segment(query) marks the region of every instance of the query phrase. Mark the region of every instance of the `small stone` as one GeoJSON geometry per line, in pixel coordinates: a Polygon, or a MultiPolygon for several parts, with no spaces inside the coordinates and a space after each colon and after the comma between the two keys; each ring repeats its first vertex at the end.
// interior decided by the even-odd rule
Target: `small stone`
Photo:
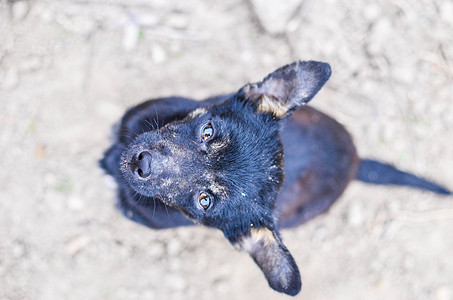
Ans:
{"type": "Polygon", "coordinates": [[[37,145],[35,148],[35,157],[39,159],[44,159],[46,156],[46,151],[44,146],[42,145],[37,145]]]}
{"type": "Polygon", "coordinates": [[[53,173],[52,173],[49,172],[44,175],[44,181],[47,187],[48,186],[55,186],[57,183],[57,176],[53,173]]]}
{"type": "Polygon", "coordinates": [[[143,299],[152,300],[156,298],[155,293],[153,290],[147,290],[143,291],[140,298],[143,299]]]}
{"type": "Polygon", "coordinates": [[[79,235],[68,242],[66,246],[66,251],[69,255],[73,256],[79,252],[84,248],[90,243],[91,239],[89,236],[83,235],[79,235]]]}
{"type": "Polygon", "coordinates": [[[20,68],[23,71],[35,71],[40,69],[42,65],[42,59],[38,56],[32,56],[23,61],[20,68]]]}
{"type": "Polygon", "coordinates": [[[177,275],[172,275],[168,276],[167,279],[168,284],[175,290],[183,290],[187,287],[187,283],[185,279],[181,276],[177,275]]]}
{"type": "Polygon", "coordinates": [[[362,209],[360,204],[356,203],[352,203],[349,208],[348,213],[348,223],[353,227],[359,227],[363,222],[363,218],[364,220],[362,209]]]}
{"type": "Polygon", "coordinates": [[[409,84],[413,82],[414,82],[416,74],[413,71],[413,67],[408,65],[396,65],[392,67],[393,77],[394,78],[400,82],[408,83],[409,84]]]}
{"type": "Polygon", "coordinates": [[[145,27],[152,27],[156,26],[160,22],[160,18],[156,15],[150,14],[145,14],[137,16],[137,22],[140,26],[145,27]]]}
{"type": "Polygon", "coordinates": [[[3,87],[7,90],[12,90],[18,86],[19,82],[19,74],[17,69],[13,67],[6,72],[6,73],[3,80],[3,87]]]}
{"type": "Polygon", "coordinates": [[[156,44],[155,44],[151,47],[150,52],[151,50],[151,56],[154,63],[159,64],[164,63],[167,59],[167,55],[165,51],[160,45],[156,44]]]}
{"type": "Polygon", "coordinates": [[[370,41],[369,50],[371,54],[376,55],[381,54],[388,43],[388,37],[392,35],[393,28],[390,19],[386,18],[382,18],[377,21],[373,27],[368,39],[370,41]]]}
{"type": "Polygon", "coordinates": [[[159,258],[163,256],[165,252],[165,250],[162,244],[158,243],[153,243],[149,248],[148,254],[153,258],[159,258]]]}
{"type": "Polygon", "coordinates": [[[414,269],[415,265],[416,265],[413,257],[411,256],[406,256],[403,261],[405,272],[410,273],[414,269]]]}
{"type": "Polygon", "coordinates": [[[453,295],[450,288],[447,286],[440,286],[436,291],[436,299],[439,300],[450,300],[452,299],[453,295]]]}
{"type": "Polygon", "coordinates": [[[11,8],[12,17],[14,21],[22,21],[26,16],[29,10],[29,6],[28,1],[14,1],[11,8]]]}
{"type": "Polygon", "coordinates": [[[327,238],[328,234],[328,229],[323,225],[319,226],[318,226],[314,232],[313,235],[311,239],[314,244],[321,244],[327,238]]]}
{"type": "Polygon", "coordinates": [[[78,197],[74,196],[73,196],[71,197],[70,197],[67,203],[69,209],[73,210],[74,211],[80,211],[84,209],[85,205],[83,201],[83,200],[78,197]]]}
{"type": "Polygon", "coordinates": [[[367,20],[373,22],[378,19],[381,14],[381,7],[379,4],[375,3],[371,3],[367,5],[364,10],[364,15],[367,20]]]}
{"type": "Polygon", "coordinates": [[[63,197],[61,197],[61,195],[56,193],[56,192],[50,190],[46,193],[45,197],[45,201],[46,209],[50,209],[50,212],[57,213],[61,212],[65,209],[65,205],[63,197]]]}
{"type": "Polygon", "coordinates": [[[251,62],[254,58],[254,56],[252,52],[250,51],[244,50],[246,51],[242,51],[240,55],[240,59],[244,62],[251,62]]]}
{"type": "Polygon", "coordinates": [[[263,64],[268,65],[273,65],[275,62],[275,56],[269,53],[263,53],[261,57],[261,62],[262,60],[263,64]]]}
{"type": "Polygon", "coordinates": [[[392,201],[388,203],[387,206],[390,214],[396,214],[401,211],[401,206],[400,202],[396,201],[392,201]]]}
{"type": "Polygon", "coordinates": [[[171,27],[175,29],[185,29],[187,28],[189,23],[189,19],[187,15],[180,13],[176,13],[178,14],[173,14],[167,17],[166,20],[166,24],[170,27],[171,27]]]}
{"type": "Polygon", "coordinates": [[[123,31],[123,40],[122,44],[124,50],[129,52],[136,48],[137,43],[139,38],[140,30],[139,26],[133,22],[132,21],[128,21],[125,25],[123,31]]]}
{"type": "Polygon", "coordinates": [[[25,255],[26,251],[26,249],[25,245],[21,242],[15,242],[12,248],[13,255],[17,260],[17,258],[21,258],[25,255]]]}
{"type": "Polygon", "coordinates": [[[193,232],[192,230],[188,230],[187,227],[182,227],[178,229],[177,233],[177,237],[181,239],[182,240],[192,240],[193,238],[193,232]]]}
{"type": "Polygon", "coordinates": [[[115,179],[114,179],[110,176],[105,176],[104,179],[104,184],[109,188],[115,190],[118,188],[118,185],[115,179]]]}
{"type": "Polygon", "coordinates": [[[96,22],[90,19],[82,18],[78,18],[75,22],[75,27],[74,25],[73,31],[84,36],[89,36],[96,30],[97,26],[98,26],[96,22]]]}
{"type": "Polygon", "coordinates": [[[252,0],[252,5],[255,12],[262,25],[266,30],[268,32],[272,34],[277,34],[285,32],[287,30],[295,30],[298,28],[299,24],[296,18],[290,20],[294,14],[296,9],[300,6],[301,0],[290,0],[286,1],[276,0],[252,0]]]}
{"type": "Polygon", "coordinates": [[[174,257],[172,257],[170,261],[168,263],[168,270],[172,272],[179,272],[181,269],[183,265],[181,260],[180,257],[176,256],[174,257]]]}
{"type": "Polygon", "coordinates": [[[443,1],[439,10],[441,15],[442,20],[452,25],[453,23],[453,3],[450,1],[443,1]]]}
{"type": "Polygon", "coordinates": [[[99,116],[114,120],[120,118],[123,113],[123,108],[111,101],[98,101],[100,102],[96,103],[95,110],[96,112],[99,116]]]}
{"type": "Polygon", "coordinates": [[[286,26],[286,30],[291,33],[295,32],[299,27],[301,22],[301,19],[299,18],[295,18],[291,20],[290,20],[286,26]]]}
{"type": "Polygon", "coordinates": [[[51,23],[55,18],[53,11],[52,11],[48,9],[42,9],[42,11],[39,15],[42,21],[46,23],[51,23]]]}
{"type": "Polygon", "coordinates": [[[168,255],[173,256],[177,256],[179,253],[181,249],[181,243],[176,239],[171,239],[167,245],[167,249],[168,255]]]}

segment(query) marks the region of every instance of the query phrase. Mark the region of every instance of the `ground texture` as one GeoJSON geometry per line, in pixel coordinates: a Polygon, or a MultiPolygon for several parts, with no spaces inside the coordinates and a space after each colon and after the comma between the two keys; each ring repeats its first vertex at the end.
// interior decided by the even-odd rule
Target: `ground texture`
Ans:
{"type": "MultiPolygon", "coordinates": [[[[108,145],[112,126],[127,108],[147,98],[178,94],[202,99],[213,94],[235,91],[246,82],[259,80],[275,68],[300,58],[321,60],[331,63],[333,76],[311,104],[332,115],[347,127],[354,137],[361,156],[379,158],[428,177],[453,188],[453,2],[448,0],[418,1],[373,1],[291,0],[169,1],[119,0],[3,1],[0,7],[0,299],[287,299],[269,288],[262,274],[247,254],[235,251],[218,231],[199,227],[152,231],[124,219],[114,207],[115,195],[111,180],[98,169],[97,162],[108,145]]],[[[404,188],[375,187],[354,182],[328,213],[301,227],[283,232],[283,239],[300,267],[304,286],[297,299],[453,299],[453,199],[404,188]]]]}

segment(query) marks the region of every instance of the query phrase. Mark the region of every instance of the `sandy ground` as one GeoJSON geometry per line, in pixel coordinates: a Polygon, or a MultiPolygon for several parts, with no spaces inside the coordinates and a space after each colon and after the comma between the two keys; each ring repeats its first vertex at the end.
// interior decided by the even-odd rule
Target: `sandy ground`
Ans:
{"type": "MultiPolygon", "coordinates": [[[[311,104],[334,116],[352,132],[361,156],[379,158],[428,177],[453,188],[453,1],[375,1],[291,0],[169,1],[119,0],[3,1],[0,7],[0,299],[288,299],[269,288],[262,274],[247,254],[235,251],[219,231],[198,227],[153,231],[124,219],[114,207],[115,195],[111,180],[98,169],[97,161],[109,143],[110,129],[126,108],[147,98],[174,95],[192,96],[198,99],[218,93],[234,91],[247,82],[258,80],[276,68],[299,58],[321,60],[331,63],[334,75],[311,104]]],[[[304,287],[296,299],[453,299],[453,199],[409,189],[370,186],[354,182],[339,201],[328,213],[301,227],[283,232],[283,238],[302,271],[304,287]]]]}

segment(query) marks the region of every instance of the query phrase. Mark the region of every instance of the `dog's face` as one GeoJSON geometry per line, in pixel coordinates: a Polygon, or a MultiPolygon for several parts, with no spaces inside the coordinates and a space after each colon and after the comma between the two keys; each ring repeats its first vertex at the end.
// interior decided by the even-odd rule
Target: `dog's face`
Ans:
{"type": "Polygon", "coordinates": [[[293,259],[279,237],[273,214],[274,203],[283,182],[283,152],[279,134],[279,121],[297,108],[311,100],[330,76],[330,67],[326,64],[315,62],[297,62],[279,69],[272,73],[261,82],[247,85],[230,98],[220,104],[194,110],[184,120],[170,123],[159,129],[141,134],[132,142],[122,156],[121,170],[129,185],[139,194],[159,198],[168,205],[179,209],[196,222],[220,229],[233,244],[248,251],[265,274],[271,286],[276,290],[293,295],[297,294],[301,287],[299,271],[293,259]]]}
{"type": "Polygon", "coordinates": [[[274,201],[283,180],[283,170],[282,147],[279,140],[277,119],[268,114],[256,114],[254,109],[235,96],[224,103],[208,108],[197,109],[180,122],[171,123],[156,131],[145,133],[139,136],[124,154],[122,169],[130,185],[140,194],[161,198],[168,205],[178,208],[196,222],[221,229],[231,241],[243,235],[254,226],[272,224],[272,209],[274,201]]]}

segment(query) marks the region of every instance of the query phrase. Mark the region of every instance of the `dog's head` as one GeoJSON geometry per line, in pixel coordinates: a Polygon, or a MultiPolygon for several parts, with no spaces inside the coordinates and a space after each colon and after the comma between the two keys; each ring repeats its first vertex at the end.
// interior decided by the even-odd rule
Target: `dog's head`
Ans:
{"type": "Polygon", "coordinates": [[[144,133],[138,136],[122,155],[121,169],[126,180],[137,193],[147,196],[160,198],[165,204],[179,209],[195,222],[220,229],[231,242],[238,247],[247,250],[264,273],[272,288],[291,295],[297,294],[301,287],[300,275],[294,260],[280,239],[273,214],[274,203],[284,179],[283,168],[283,150],[279,135],[279,121],[291,114],[296,109],[310,101],[328,79],[331,71],[328,64],[311,61],[305,62],[299,61],[276,70],[259,83],[248,84],[224,102],[192,111],[184,120],[170,123],[157,130],[144,133]]]}

